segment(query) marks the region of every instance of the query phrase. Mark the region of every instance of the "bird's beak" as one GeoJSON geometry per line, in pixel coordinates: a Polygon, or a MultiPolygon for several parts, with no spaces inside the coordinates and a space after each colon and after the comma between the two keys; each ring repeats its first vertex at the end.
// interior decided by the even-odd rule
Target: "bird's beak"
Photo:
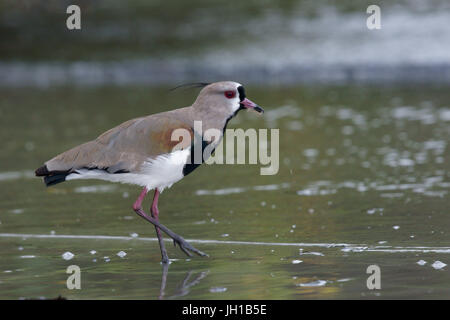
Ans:
{"type": "Polygon", "coordinates": [[[248,109],[250,109],[262,114],[264,111],[260,106],[250,100],[246,98],[243,99],[245,100],[240,101],[241,106],[243,106],[248,109]]]}

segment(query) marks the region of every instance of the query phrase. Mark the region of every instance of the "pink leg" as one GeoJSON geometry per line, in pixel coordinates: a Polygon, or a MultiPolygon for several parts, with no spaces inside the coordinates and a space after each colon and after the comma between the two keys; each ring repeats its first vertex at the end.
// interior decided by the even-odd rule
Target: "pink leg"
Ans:
{"type": "Polygon", "coordinates": [[[144,188],[139,196],[133,205],[133,209],[136,211],[142,208],[142,203],[144,199],[148,192],[148,190],[145,186],[144,188]]]}
{"type": "MultiPolygon", "coordinates": [[[[162,262],[165,263],[169,263],[169,259],[165,247],[163,238],[160,230],[156,225],[155,228],[159,243],[162,257],[162,262]]],[[[151,214],[153,218],[157,221],[159,221],[158,201],[160,193],[158,189],[156,187],[153,200],[151,207],[151,214]]]]}
{"type": "MultiPolygon", "coordinates": [[[[148,190],[145,186],[144,188],[134,204],[133,203],[133,208],[138,214],[144,218],[148,217],[142,209],[142,203],[144,199],[148,192],[148,190]]],[[[162,237],[160,229],[155,225],[155,227],[159,243],[162,256],[162,263],[168,263],[169,259],[165,248],[164,241],[162,237]]],[[[157,207],[159,195],[159,192],[156,188],[153,202],[151,208],[151,214],[155,221],[159,222],[158,216],[159,212],[157,207]]]]}
{"type": "Polygon", "coordinates": [[[193,247],[180,236],[176,234],[172,231],[160,223],[158,219],[158,213],[157,204],[159,195],[159,191],[156,190],[154,200],[152,204],[152,216],[148,216],[142,209],[142,203],[144,199],[148,192],[148,188],[144,188],[139,196],[133,205],[133,210],[140,216],[149,222],[153,224],[156,228],[161,250],[163,262],[165,261],[168,262],[167,252],[164,255],[165,250],[162,237],[160,237],[160,230],[161,230],[174,240],[174,245],[178,244],[180,248],[183,252],[189,256],[192,256],[191,252],[195,253],[201,256],[207,256],[206,254],[197,249],[193,247]]]}

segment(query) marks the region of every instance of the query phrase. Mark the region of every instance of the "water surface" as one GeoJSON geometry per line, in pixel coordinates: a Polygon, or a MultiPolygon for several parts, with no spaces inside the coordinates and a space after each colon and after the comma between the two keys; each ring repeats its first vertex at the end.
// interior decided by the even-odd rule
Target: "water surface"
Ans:
{"type": "Polygon", "coordinates": [[[17,89],[0,91],[0,134],[2,141],[0,160],[0,299],[53,298],[59,295],[72,299],[184,299],[249,299],[450,298],[448,267],[438,263],[450,264],[449,173],[450,94],[446,88],[295,87],[289,88],[265,87],[247,88],[248,96],[266,108],[263,118],[245,111],[230,123],[233,128],[280,128],[280,170],[276,176],[259,176],[260,165],[205,165],[162,194],[160,201],[161,222],[211,256],[188,258],[178,249],[167,243],[169,255],[173,260],[167,272],[163,272],[153,227],[133,213],[131,206],[140,191],[137,187],[97,181],[75,181],[47,189],[39,179],[33,177],[33,171],[45,161],[64,150],[91,139],[127,119],[183,106],[194,99],[196,91],[168,92],[167,88],[122,87],[87,89],[17,89]],[[74,264],[80,266],[82,273],[82,290],[66,289],[66,267],[74,264]],[[366,268],[374,263],[382,269],[381,290],[368,290],[366,268]],[[69,261],[62,257],[67,251],[74,255],[69,261]]]}

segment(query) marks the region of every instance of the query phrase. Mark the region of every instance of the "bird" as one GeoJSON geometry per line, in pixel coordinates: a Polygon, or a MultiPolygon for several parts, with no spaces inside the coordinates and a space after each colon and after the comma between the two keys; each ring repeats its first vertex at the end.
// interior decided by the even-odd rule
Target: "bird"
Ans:
{"type": "Polygon", "coordinates": [[[194,103],[190,106],[128,120],[102,134],[95,139],[75,147],[58,155],[47,161],[34,172],[37,177],[42,177],[47,187],[67,181],[82,179],[97,179],[136,185],[144,187],[132,207],[136,214],[154,225],[161,253],[162,263],[169,264],[169,259],[161,231],[168,235],[173,241],[189,257],[194,253],[200,256],[208,255],[195,248],[182,237],[175,233],[159,222],[158,200],[161,192],[191,173],[207,159],[201,157],[200,161],[194,161],[194,149],[201,145],[202,150],[209,146],[213,150],[220,143],[228,123],[240,111],[246,109],[253,110],[260,114],[264,113],[263,108],[248,99],[243,85],[233,81],[221,81],[212,83],[199,83],[192,85],[202,87],[194,103]],[[150,210],[150,215],[143,210],[142,203],[150,190],[155,190],[150,210]],[[184,130],[190,135],[189,139],[173,139],[173,132],[180,129],[184,130]],[[216,129],[220,134],[213,139],[207,139],[202,133],[209,129],[216,129]],[[196,120],[201,123],[200,131],[195,125],[196,120]]]}

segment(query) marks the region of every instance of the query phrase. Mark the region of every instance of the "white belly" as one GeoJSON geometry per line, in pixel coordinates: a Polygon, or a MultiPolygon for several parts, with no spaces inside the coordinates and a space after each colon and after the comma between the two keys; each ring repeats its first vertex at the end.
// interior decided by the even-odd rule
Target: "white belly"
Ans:
{"type": "Polygon", "coordinates": [[[154,159],[150,159],[143,164],[139,173],[125,173],[111,174],[103,170],[99,170],[95,169],[91,170],[85,169],[80,169],[76,171],[79,173],[73,173],[67,176],[65,180],[88,179],[95,179],[139,185],[145,187],[149,190],[156,188],[161,192],[166,188],[170,187],[184,177],[183,173],[183,169],[190,156],[190,149],[178,150],[172,153],[161,155],[154,159]]]}

